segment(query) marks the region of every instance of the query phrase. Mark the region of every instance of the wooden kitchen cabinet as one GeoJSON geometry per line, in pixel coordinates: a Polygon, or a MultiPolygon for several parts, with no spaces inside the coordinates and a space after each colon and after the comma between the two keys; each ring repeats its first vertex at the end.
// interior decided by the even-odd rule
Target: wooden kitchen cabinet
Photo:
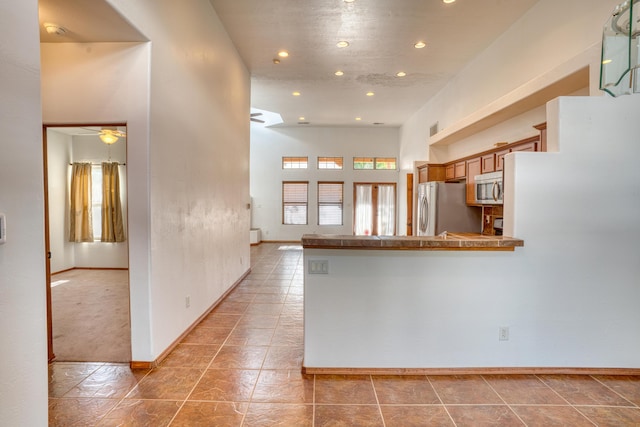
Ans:
{"type": "Polygon", "coordinates": [[[540,132],[540,140],[539,151],[546,152],[547,150],[547,123],[545,122],[534,126],[532,126],[540,132]]]}
{"type": "Polygon", "coordinates": [[[477,205],[475,199],[475,176],[481,174],[482,168],[481,162],[482,158],[478,157],[466,161],[466,201],[468,205],[477,205]]]}
{"type": "Polygon", "coordinates": [[[511,152],[533,152],[538,151],[538,141],[532,141],[527,143],[515,146],[511,149],[511,152]]]}
{"type": "Polygon", "coordinates": [[[494,172],[495,170],[495,153],[488,153],[490,154],[483,155],[481,158],[481,173],[485,173],[494,172]]]}
{"type": "Polygon", "coordinates": [[[466,178],[466,160],[459,160],[445,165],[445,181],[457,181],[466,178]]]}
{"type": "Polygon", "coordinates": [[[455,164],[450,164],[445,166],[445,180],[451,180],[455,179],[455,164]]]}
{"type": "Polygon", "coordinates": [[[504,156],[510,152],[510,150],[509,149],[505,149],[495,153],[495,171],[502,171],[504,166],[504,156]]]}
{"type": "Polygon", "coordinates": [[[445,181],[445,169],[444,165],[440,164],[427,164],[429,163],[419,166],[418,167],[418,182],[420,183],[434,181],[445,181]]]}

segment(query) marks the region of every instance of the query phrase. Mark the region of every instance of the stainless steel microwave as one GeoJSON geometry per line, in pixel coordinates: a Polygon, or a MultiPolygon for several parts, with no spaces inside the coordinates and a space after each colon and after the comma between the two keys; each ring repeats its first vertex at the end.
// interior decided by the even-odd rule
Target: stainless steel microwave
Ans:
{"type": "Polygon", "coordinates": [[[475,200],[477,204],[503,204],[503,175],[502,171],[487,173],[475,176],[475,200]]]}

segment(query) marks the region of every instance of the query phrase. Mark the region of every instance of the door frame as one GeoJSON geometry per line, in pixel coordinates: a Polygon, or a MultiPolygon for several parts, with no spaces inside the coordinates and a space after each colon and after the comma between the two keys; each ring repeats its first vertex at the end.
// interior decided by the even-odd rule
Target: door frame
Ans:
{"type": "MultiPolygon", "coordinates": [[[[127,127],[126,122],[117,122],[115,123],[43,123],[42,128],[43,158],[44,192],[44,212],[45,254],[45,262],[46,278],[45,282],[46,290],[46,301],[47,335],[48,361],[50,364],[55,358],[53,343],[52,299],[51,290],[51,252],[49,230],[49,199],[48,176],[47,129],[51,128],[78,127],[127,127]]],[[[127,187],[128,185],[128,174],[127,176],[127,187]]]]}

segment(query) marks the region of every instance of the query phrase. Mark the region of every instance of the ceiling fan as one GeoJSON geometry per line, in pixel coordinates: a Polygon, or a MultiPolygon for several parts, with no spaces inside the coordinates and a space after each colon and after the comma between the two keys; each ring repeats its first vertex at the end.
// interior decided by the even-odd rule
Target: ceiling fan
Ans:
{"type": "Polygon", "coordinates": [[[250,116],[250,121],[256,122],[259,123],[264,123],[266,122],[255,117],[260,116],[264,113],[256,112],[258,113],[251,113],[250,116]]]}
{"type": "Polygon", "coordinates": [[[81,128],[93,132],[98,135],[102,142],[109,145],[114,143],[120,138],[126,138],[126,132],[120,130],[116,127],[101,127],[100,129],[94,128],[81,128]]]}

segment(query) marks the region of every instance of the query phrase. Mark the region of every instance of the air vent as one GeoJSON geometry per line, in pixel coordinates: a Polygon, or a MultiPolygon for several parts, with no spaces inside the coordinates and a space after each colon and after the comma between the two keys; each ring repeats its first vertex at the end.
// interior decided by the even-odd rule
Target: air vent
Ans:
{"type": "Polygon", "coordinates": [[[301,125],[307,125],[311,123],[307,121],[306,121],[299,121],[298,124],[301,125]]]}
{"type": "Polygon", "coordinates": [[[384,125],[384,123],[380,122],[374,122],[373,125],[384,125]]]}
{"type": "Polygon", "coordinates": [[[438,122],[435,122],[430,128],[430,136],[433,136],[437,134],[438,132],[438,122]]]}

